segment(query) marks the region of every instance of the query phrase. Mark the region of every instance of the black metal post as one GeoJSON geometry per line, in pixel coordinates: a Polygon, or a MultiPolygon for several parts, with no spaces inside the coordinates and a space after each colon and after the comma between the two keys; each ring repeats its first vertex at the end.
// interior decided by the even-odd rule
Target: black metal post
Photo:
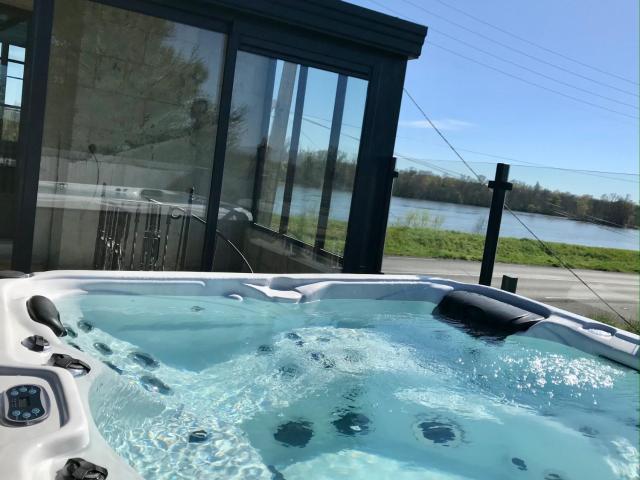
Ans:
{"type": "Polygon", "coordinates": [[[490,287],[492,278],[499,237],[501,222],[505,199],[506,191],[511,190],[513,186],[508,180],[510,166],[508,164],[498,163],[496,167],[495,179],[488,182],[488,187],[493,189],[493,193],[489,215],[482,262],[479,283],[490,287]]]}

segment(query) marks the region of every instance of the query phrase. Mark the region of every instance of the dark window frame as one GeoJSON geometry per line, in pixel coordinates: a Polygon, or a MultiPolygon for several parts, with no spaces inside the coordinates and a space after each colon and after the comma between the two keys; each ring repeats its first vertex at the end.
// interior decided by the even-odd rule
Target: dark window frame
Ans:
{"type": "Polygon", "coordinates": [[[18,150],[15,229],[11,263],[13,269],[27,272],[31,271],[32,250],[34,238],[35,220],[39,173],[42,144],[51,36],[53,16],[53,0],[33,0],[33,8],[28,26],[23,83],[22,104],[18,150]]]}
{"type": "MultiPolygon", "coordinates": [[[[394,167],[393,151],[407,59],[418,57],[427,28],[334,0],[307,0],[303,3],[296,0],[208,0],[199,2],[167,0],[90,0],[102,4],[226,34],[227,38],[219,111],[217,138],[212,161],[212,171],[201,270],[211,270],[215,250],[217,220],[226,152],[226,143],[237,52],[242,50],[367,80],[368,90],[345,245],[343,272],[380,273],[387,219],[379,214],[388,211],[394,167]]],[[[23,84],[23,114],[21,120],[18,218],[23,220],[16,232],[12,266],[16,270],[31,271],[31,264],[49,60],[54,0],[34,0],[32,19],[30,24],[23,84]]]]}

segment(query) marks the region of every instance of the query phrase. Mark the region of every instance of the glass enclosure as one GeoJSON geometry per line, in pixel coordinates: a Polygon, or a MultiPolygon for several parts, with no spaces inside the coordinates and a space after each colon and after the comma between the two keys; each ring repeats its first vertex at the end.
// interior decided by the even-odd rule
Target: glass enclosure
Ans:
{"type": "Polygon", "coordinates": [[[427,28],[343,2],[312,2],[302,8],[297,0],[246,2],[67,0],[0,0],[0,268],[29,272],[54,269],[183,270],[380,273],[395,157],[393,151],[407,61],[420,56],[427,28]]]}
{"type": "Polygon", "coordinates": [[[33,254],[33,269],[71,268],[176,270],[200,268],[204,228],[216,137],[218,109],[226,36],[215,32],[82,0],[56,0],[53,23],[33,254]]]}
{"type": "Polygon", "coordinates": [[[368,81],[311,67],[241,51],[237,58],[232,101],[231,119],[226,153],[218,228],[220,237],[217,241],[213,269],[237,271],[246,268],[238,248],[256,272],[275,272],[340,271],[348,221],[368,85],[368,81]]]}
{"type": "Polygon", "coordinates": [[[22,99],[25,53],[27,37],[28,22],[31,16],[31,0],[27,1],[0,2],[0,167],[0,269],[9,269],[11,260],[15,222],[15,200],[17,178],[16,171],[18,156],[18,144],[22,99]]]}

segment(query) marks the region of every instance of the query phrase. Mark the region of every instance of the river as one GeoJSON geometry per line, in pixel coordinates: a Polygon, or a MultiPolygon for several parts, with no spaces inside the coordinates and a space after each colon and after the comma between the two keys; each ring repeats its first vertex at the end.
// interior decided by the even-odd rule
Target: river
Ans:
{"type": "MultiPolygon", "coordinates": [[[[589,246],[615,248],[631,250],[640,250],[640,234],[639,230],[615,228],[570,220],[559,217],[531,213],[517,212],[517,216],[543,240],[589,246]]],[[[425,211],[431,220],[439,219],[441,229],[470,233],[485,233],[489,208],[394,197],[391,202],[389,217],[389,224],[400,223],[412,212],[417,212],[419,217],[425,211]]],[[[291,209],[291,215],[299,215],[312,213],[317,215],[321,194],[319,189],[295,187],[293,193],[291,209]]],[[[351,194],[343,191],[333,191],[331,207],[331,219],[348,221],[351,194]]],[[[530,238],[532,237],[514,217],[505,211],[503,216],[501,228],[501,237],[530,238]]],[[[277,195],[275,211],[281,211],[282,189],[280,188],[277,195]]]]}

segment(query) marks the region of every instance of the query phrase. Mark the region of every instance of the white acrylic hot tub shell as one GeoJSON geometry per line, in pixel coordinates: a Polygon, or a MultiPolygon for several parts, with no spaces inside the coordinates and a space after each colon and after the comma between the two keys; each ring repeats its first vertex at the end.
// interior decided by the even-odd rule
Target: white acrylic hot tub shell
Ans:
{"type": "Polygon", "coordinates": [[[2,479],[33,480],[53,479],[69,458],[80,457],[106,467],[109,472],[109,479],[140,479],[139,475],[132,469],[107,445],[91,419],[88,401],[92,382],[106,367],[93,357],[68,346],[54,335],[48,327],[30,320],[26,310],[26,301],[33,295],[45,295],[55,302],[56,298],[95,291],[118,293],[212,295],[239,294],[243,296],[283,302],[313,301],[327,298],[408,300],[438,302],[451,289],[473,291],[542,315],[547,318],[532,327],[525,334],[566,344],[638,369],[640,360],[640,338],[636,335],[515,295],[488,287],[420,276],[330,275],[255,275],[175,272],[102,272],[60,271],[40,273],[28,278],[0,280],[0,392],[17,383],[32,383],[40,385],[47,391],[52,403],[50,416],[39,424],[19,428],[0,425],[0,462],[2,479]],[[53,352],[69,354],[90,364],[93,370],[86,376],[75,378],[67,371],[46,365],[53,352]],[[41,335],[49,340],[52,349],[41,353],[32,352],[21,345],[21,340],[34,334],[41,335]]]}

